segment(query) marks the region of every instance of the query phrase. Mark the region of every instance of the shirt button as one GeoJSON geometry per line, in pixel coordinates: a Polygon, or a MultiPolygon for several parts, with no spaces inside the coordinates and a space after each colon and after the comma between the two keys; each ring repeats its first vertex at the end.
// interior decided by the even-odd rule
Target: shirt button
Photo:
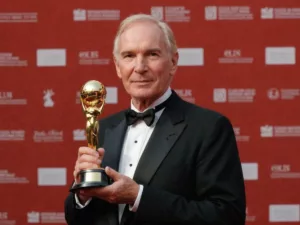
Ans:
{"type": "Polygon", "coordinates": [[[132,165],[133,164],[129,164],[130,168],[132,165]]]}
{"type": "Polygon", "coordinates": [[[134,143],[137,143],[137,140],[135,140],[134,143]]]}

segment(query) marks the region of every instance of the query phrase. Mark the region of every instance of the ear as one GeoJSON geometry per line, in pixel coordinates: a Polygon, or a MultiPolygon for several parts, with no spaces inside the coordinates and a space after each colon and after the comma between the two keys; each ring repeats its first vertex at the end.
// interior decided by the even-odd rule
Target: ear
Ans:
{"type": "Polygon", "coordinates": [[[171,60],[171,68],[170,73],[173,77],[174,76],[177,70],[178,64],[179,55],[177,51],[176,53],[173,54],[171,60]]]}
{"type": "Polygon", "coordinates": [[[117,76],[121,79],[122,78],[119,66],[119,64],[118,60],[115,56],[113,57],[116,70],[117,74],[117,76]]]}

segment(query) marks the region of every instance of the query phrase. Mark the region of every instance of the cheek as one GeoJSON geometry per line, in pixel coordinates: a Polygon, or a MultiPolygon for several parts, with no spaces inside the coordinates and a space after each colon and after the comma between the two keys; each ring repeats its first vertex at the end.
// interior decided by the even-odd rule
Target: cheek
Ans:
{"type": "Polygon", "coordinates": [[[128,81],[128,78],[129,80],[131,73],[132,75],[132,66],[131,66],[127,64],[125,65],[120,65],[120,70],[121,76],[123,81],[128,81]]]}
{"type": "Polygon", "coordinates": [[[158,64],[153,67],[154,69],[152,70],[155,75],[156,79],[160,81],[162,83],[163,81],[163,83],[170,79],[169,69],[168,64],[164,63],[160,63],[158,64]]]}

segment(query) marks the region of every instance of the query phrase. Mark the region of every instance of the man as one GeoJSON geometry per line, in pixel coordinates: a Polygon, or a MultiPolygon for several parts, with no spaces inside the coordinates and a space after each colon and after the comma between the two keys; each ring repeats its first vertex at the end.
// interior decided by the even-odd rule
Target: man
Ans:
{"type": "Polygon", "coordinates": [[[114,57],[117,74],[121,80],[127,93],[131,96],[131,111],[125,110],[100,121],[99,148],[97,152],[87,147],[79,148],[74,174],[75,182],[78,182],[78,172],[83,169],[97,168],[100,163],[104,167],[106,172],[113,180],[113,184],[106,187],[81,190],[75,194],[71,193],[65,201],[65,215],[68,225],[128,225],[135,224],[140,225],[147,224],[160,225],[167,224],[186,225],[190,224],[213,225],[243,225],[245,221],[245,191],[241,166],[234,134],[231,124],[227,118],[218,113],[186,102],[180,99],[175,92],[171,90],[170,85],[177,68],[178,56],[175,39],[171,30],[168,25],[147,15],[139,14],[126,18],[121,24],[114,42],[114,57]],[[155,118],[151,120],[151,112],[143,122],[141,114],[135,119],[135,112],[147,112],[155,107],[155,118]]]}

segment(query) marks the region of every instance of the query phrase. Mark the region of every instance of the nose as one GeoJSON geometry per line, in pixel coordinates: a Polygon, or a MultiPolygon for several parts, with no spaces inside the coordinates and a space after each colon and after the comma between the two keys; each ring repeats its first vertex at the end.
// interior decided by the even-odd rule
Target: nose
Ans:
{"type": "Polygon", "coordinates": [[[148,67],[147,68],[147,64],[145,58],[141,56],[137,56],[139,57],[136,57],[134,68],[134,71],[137,73],[144,74],[142,73],[146,72],[148,67]]]}

